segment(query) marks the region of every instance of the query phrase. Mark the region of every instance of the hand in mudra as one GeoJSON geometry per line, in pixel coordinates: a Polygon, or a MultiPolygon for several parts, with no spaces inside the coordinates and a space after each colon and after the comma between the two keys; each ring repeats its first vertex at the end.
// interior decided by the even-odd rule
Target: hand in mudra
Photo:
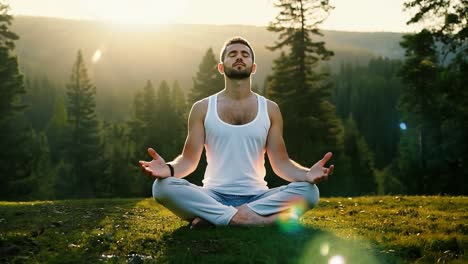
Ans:
{"type": "Polygon", "coordinates": [[[324,157],[311,167],[309,171],[306,175],[306,181],[315,184],[324,180],[327,180],[329,175],[332,175],[334,169],[334,165],[331,165],[328,169],[325,165],[331,158],[333,153],[329,152],[324,155],[324,157]]]}
{"type": "Polygon", "coordinates": [[[158,178],[166,178],[171,176],[169,167],[166,164],[163,158],[152,148],[148,148],[148,151],[149,155],[154,159],[150,161],[139,161],[139,163],[141,167],[143,172],[150,176],[158,178]]]}

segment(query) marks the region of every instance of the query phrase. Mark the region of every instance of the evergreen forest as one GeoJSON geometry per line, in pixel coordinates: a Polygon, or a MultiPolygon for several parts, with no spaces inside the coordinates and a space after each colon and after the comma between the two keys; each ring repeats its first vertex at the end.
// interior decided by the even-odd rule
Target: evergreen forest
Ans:
{"type": "MultiPolygon", "coordinates": [[[[246,37],[255,48],[259,72],[253,76],[252,90],[276,102],[280,107],[284,121],[284,137],[290,158],[305,166],[311,166],[328,151],[332,151],[335,174],[319,186],[322,196],[350,196],[396,194],[438,194],[467,195],[465,179],[468,174],[468,41],[466,8],[461,1],[440,1],[406,0],[405,8],[415,14],[407,23],[425,25],[421,31],[413,33],[380,33],[368,34],[320,30],[320,25],[334,9],[328,1],[277,0],[278,16],[266,27],[228,26],[217,28],[178,25],[161,29],[157,36],[145,31],[124,34],[97,22],[81,22],[47,18],[13,17],[7,5],[0,1],[0,200],[68,199],[130,197],[149,197],[153,180],[139,170],[138,160],[150,160],[146,149],[151,146],[168,162],[181,154],[187,133],[187,120],[192,103],[224,89],[224,76],[217,71],[219,51],[225,39],[238,35],[246,37]],[[106,45],[94,46],[82,39],[103,39],[108,36],[106,45]],[[181,32],[191,37],[189,42],[174,37],[181,32]],[[123,53],[120,46],[131,46],[132,52],[123,53]],[[57,27],[67,28],[75,34],[66,34],[57,27]],[[221,30],[224,34],[213,34],[213,30],[221,30]],[[106,61],[106,53],[121,52],[111,55],[106,61]],[[145,44],[145,36],[152,40],[145,44]]],[[[206,164],[204,152],[198,167],[186,180],[201,185],[206,164]]],[[[267,161],[267,182],[271,188],[287,183],[274,174],[267,161]]]]}

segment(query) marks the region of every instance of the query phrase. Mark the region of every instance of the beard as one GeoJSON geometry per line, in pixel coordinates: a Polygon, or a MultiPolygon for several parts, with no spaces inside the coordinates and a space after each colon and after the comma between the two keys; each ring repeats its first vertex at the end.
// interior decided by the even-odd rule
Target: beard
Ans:
{"type": "Polygon", "coordinates": [[[252,67],[248,68],[246,68],[243,70],[237,70],[234,68],[230,67],[226,67],[226,64],[225,66],[225,73],[224,71],[225,76],[229,78],[230,79],[234,79],[239,80],[246,79],[250,77],[252,72],[252,67]]]}

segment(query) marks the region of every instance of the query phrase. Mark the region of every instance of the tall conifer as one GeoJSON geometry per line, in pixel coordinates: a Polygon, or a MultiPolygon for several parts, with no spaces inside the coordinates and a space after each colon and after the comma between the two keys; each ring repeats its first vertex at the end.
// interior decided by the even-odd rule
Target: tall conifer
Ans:
{"type": "Polygon", "coordinates": [[[100,128],[96,114],[95,107],[96,109],[95,100],[96,88],[90,81],[81,51],[78,51],[75,63],[74,63],[69,83],[67,85],[67,107],[69,131],[67,146],[68,161],[72,164],[72,170],[70,174],[69,184],[71,195],[82,197],[93,197],[100,191],[95,188],[104,171],[103,154],[103,147],[100,132],[100,128]]]}
{"type": "Polygon", "coordinates": [[[19,39],[18,35],[10,30],[12,20],[12,16],[8,14],[9,7],[0,3],[0,150],[0,198],[26,197],[32,187],[25,180],[31,174],[32,168],[32,162],[34,157],[28,146],[31,142],[33,135],[24,118],[23,113],[25,106],[21,101],[21,95],[25,93],[23,81],[23,76],[19,70],[18,61],[17,57],[14,53],[15,45],[15,41],[19,39]]]}
{"type": "Polygon", "coordinates": [[[320,62],[329,59],[334,53],[325,48],[325,42],[312,39],[323,36],[317,26],[323,22],[332,8],[327,1],[307,0],[278,0],[275,5],[280,11],[274,22],[270,23],[268,30],[279,33],[279,39],[270,49],[283,51],[280,57],[274,61],[273,73],[268,79],[267,96],[278,103],[283,114],[284,122],[284,132],[289,151],[294,159],[306,165],[321,157],[325,151],[339,151],[342,146],[341,137],[342,129],[341,124],[335,113],[335,107],[329,102],[331,84],[327,80],[329,73],[318,68],[320,62]]]}
{"type": "Polygon", "coordinates": [[[193,78],[193,86],[189,93],[188,98],[188,102],[191,106],[195,102],[208,96],[220,91],[224,88],[224,77],[219,73],[217,69],[218,62],[213,51],[210,47],[205,54],[199,67],[196,77],[193,78]]]}

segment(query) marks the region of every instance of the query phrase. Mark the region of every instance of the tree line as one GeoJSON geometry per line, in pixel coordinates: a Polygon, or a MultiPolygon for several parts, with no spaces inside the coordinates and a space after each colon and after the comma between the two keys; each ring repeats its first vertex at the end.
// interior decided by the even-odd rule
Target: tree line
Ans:
{"type": "MultiPolygon", "coordinates": [[[[463,178],[467,173],[468,143],[465,137],[468,128],[465,121],[468,114],[466,106],[467,92],[463,87],[466,76],[466,23],[461,14],[462,8],[454,8],[447,14],[434,7],[427,7],[425,1],[407,1],[406,7],[420,10],[410,22],[417,23],[428,14],[448,17],[443,25],[437,24],[418,33],[406,35],[400,44],[407,50],[404,61],[382,58],[371,59],[367,65],[342,63],[339,71],[332,74],[325,64],[334,53],[326,48],[326,43],[315,40],[322,34],[318,27],[333,9],[328,1],[302,0],[290,1],[280,0],[275,3],[280,12],[267,29],[278,33],[279,39],[269,47],[272,51],[280,50],[280,56],[274,60],[271,74],[266,78],[264,88],[254,87],[255,91],[278,103],[284,117],[284,138],[291,158],[305,165],[311,165],[327,151],[334,152],[335,174],[319,187],[324,196],[353,196],[391,193],[424,194],[448,193],[465,194],[463,178]]],[[[224,88],[224,78],[217,71],[218,58],[211,48],[207,49],[193,78],[193,85],[186,95],[176,79],[171,82],[163,80],[155,85],[152,80],[145,80],[134,95],[130,118],[124,122],[112,123],[98,118],[95,99],[97,88],[90,79],[82,52],[78,50],[66,87],[60,87],[45,76],[23,76],[19,70],[18,59],[14,54],[15,42],[19,37],[10,28],[12,19],[6,5],[0,4],[0,89],[0,199],[48,199],[149,196],[152,180],[139,171],[138,160],[147,158],[146,149],[153,146],[168,162],[180,154],[185,140],[188,113],[193,103],[224,88]]],[[[203,155],[197,170],[186,179],[200,185],[206,162],[203,155]]],[[[274,175],[267,161],[267,178],[270,188],[286,183],[274,175]]]]}

